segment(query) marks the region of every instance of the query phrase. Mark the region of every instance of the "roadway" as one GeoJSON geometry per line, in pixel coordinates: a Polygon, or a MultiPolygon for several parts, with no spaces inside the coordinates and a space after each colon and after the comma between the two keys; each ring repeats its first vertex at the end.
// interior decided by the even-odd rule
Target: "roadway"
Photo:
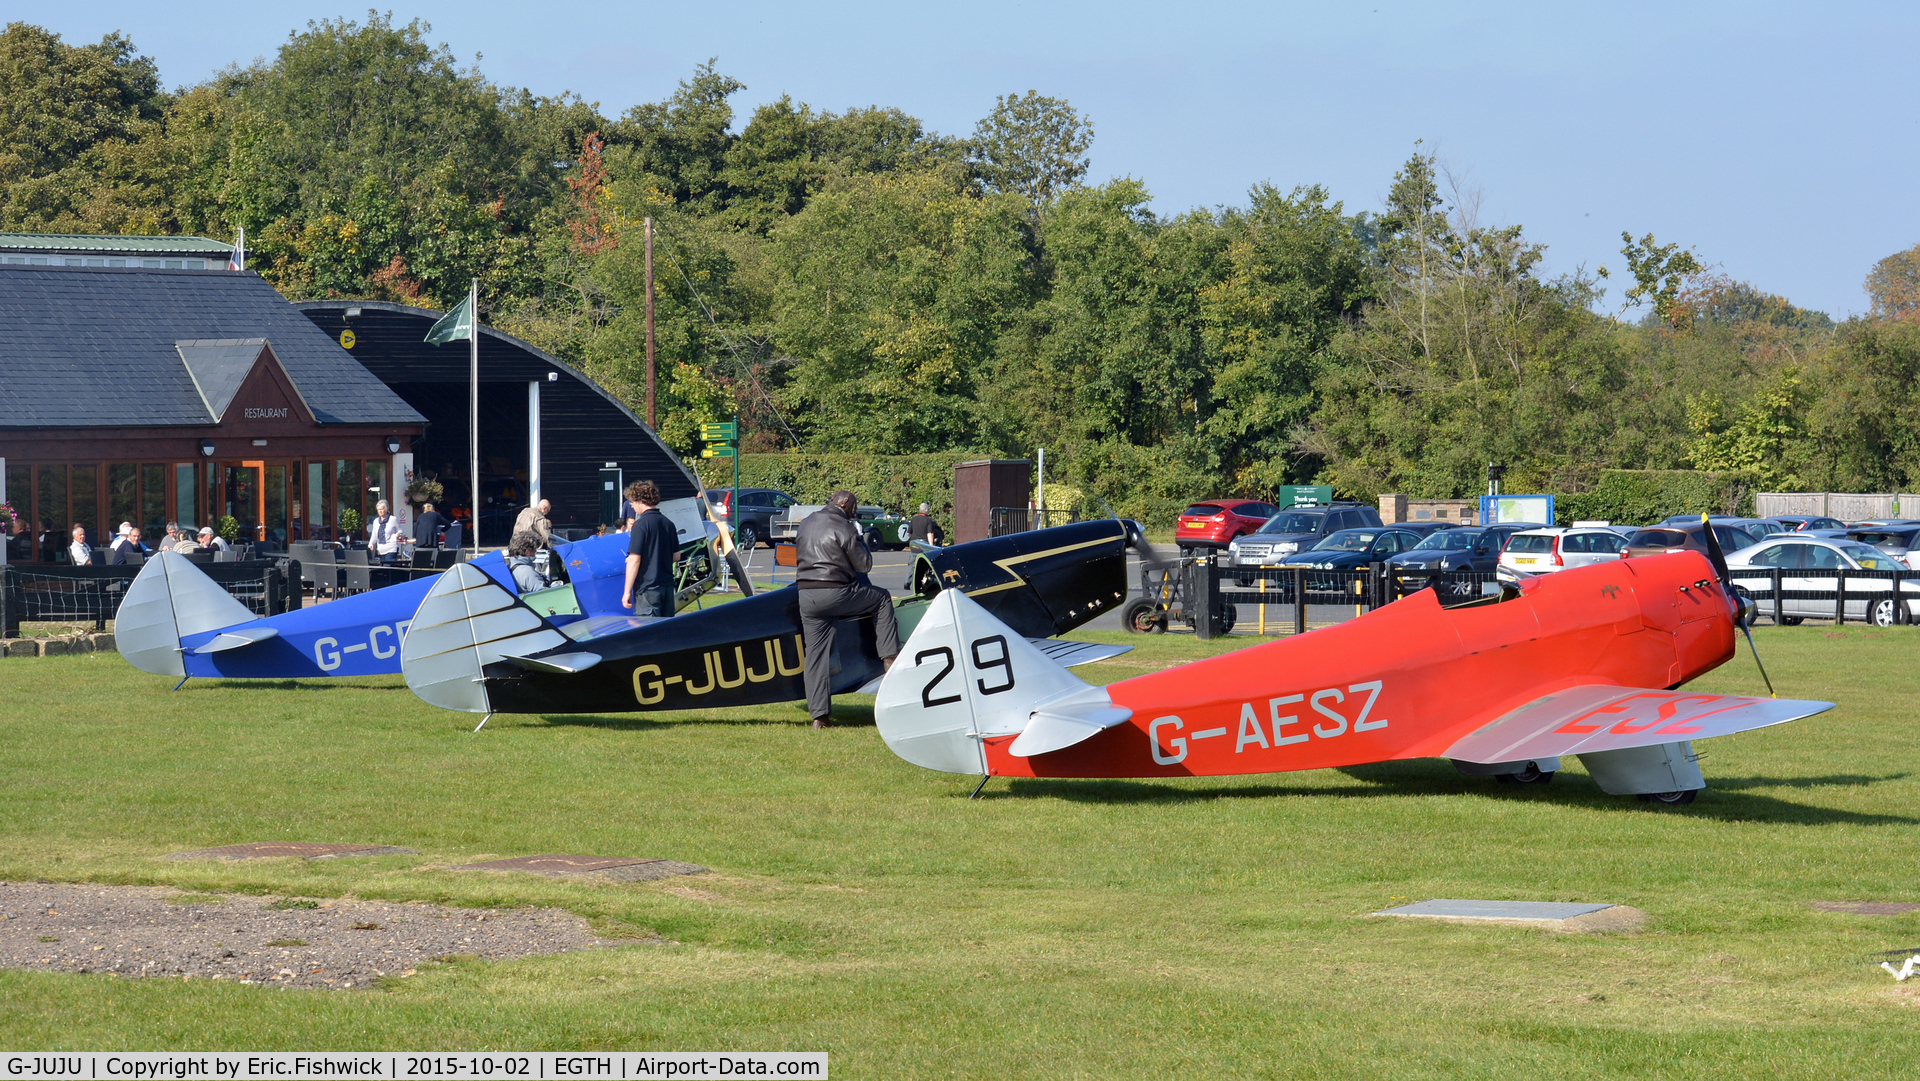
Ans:
{"type": "MultiPolygon", "coordinates": [[[[897,599],[910,594],[908,579],[915,554],[911,551],[882,551],[875,553],[871,580],[888,588],[897,599]]],[[[792,568],[774,568],[772,548],[762,547],[755,550],[747,566],[755,583],[783,585],[792,581],[792,568]]],[[[1354,618],[1356,609],[1348,605],[1310,605],[1308,609],[1309,627],[1319,627],[1354,618]]],[[[1270,605],[1267,609],[1267,634],[1274,635],[1290,633],[1293,623],[1293,608],[1289,605],[1270,605]]],[[[1237,606],[1238,620],[1233,634],[1258,634],[1258,612],[1254,605],[1237,606]]],[[[1084,625],[1084,629],[1122,631],[1120,612],[1122,605],[1084,625]]],[[[1127,577],[1129,600],[1141,595],[1140,587],[1139,556],[1129,551],[1127,577]]],[[[1231,602],[1232,591],[1230,587],[1225,594],[1231,602]]]]}

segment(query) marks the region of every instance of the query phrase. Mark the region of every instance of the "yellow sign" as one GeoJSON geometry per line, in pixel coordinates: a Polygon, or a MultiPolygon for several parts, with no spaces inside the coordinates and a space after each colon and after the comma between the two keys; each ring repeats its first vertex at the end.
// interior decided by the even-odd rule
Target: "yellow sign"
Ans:
{"type": "Polygon", "coordinates": [[[352,349],[356,343],[356,336],[351,329],[344,329],[340,332],[339,341],[343,348],[352,349]]]}

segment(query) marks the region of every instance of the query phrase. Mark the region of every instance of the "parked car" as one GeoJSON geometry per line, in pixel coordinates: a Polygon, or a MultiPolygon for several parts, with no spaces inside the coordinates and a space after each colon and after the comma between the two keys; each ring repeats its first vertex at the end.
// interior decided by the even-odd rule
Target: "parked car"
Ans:
{"type": "Polygon", "coordinates": [[[1184,549],[1225,547],[1237,537],[1257,530],[1279,510],[1270,503],[1241,499],[1226,499],[1193,503],[1176,520],[1175,544],[1184,549]]]}
{"type": "MultiPolygon", "coordinates": [[[[1396,577],[1403,593],[1422,588],[1440,575],[1494,574],[1501,551],[1508,538],[1516,532],[1542,527],[1540,523],[1501,523],[1487,527],[1458,527],[1433,533],[1416,548],[1389,561],[1389,569],[1396,577]]],[[[1453,596],[1473,595],[1481,590],[1481,583],[1468,581],[1445,582],[1443,592],[1453,596]]]]}
{"type": "MultiPolygon", "coordinates": [[[[1911,568],[1880,551],[1863,543],[1792,536],[1774,537],[1726,556],[1735,591],[1755,601],[1763,615],[1773,612],[1771,571],[1781,570],[1781,623],[1794,626],[1807,618],[1832,619],[1836,612],[1837,571],[1905,571],[1911,568]],[[1741,576],[1741,570],[1763,572],[1741,576]]],[[[1896,620],[1891,578],[1849,579],[1846,618],[1869,621],[1880,626],[1892,626],[1896,620]],[[1879,593],[1885,597],[1860,596],[1879,593]]],[[[1915,611],[1920,611],[1920,580],[1902,582],[1902,597],[1907,607],[1904,621],[1913,623],[1915,611]]]]}
{"type": "MultiPolygon", "coordinates": [[[[1416,522],[1375,528],[1369,527],[1341,530],[1327,536],[1309,550],[1278,558],[1276,565],[1288,567],[1302,565],[1321,570],[1348,570],[1377,562],[1385,562],[1416,547],[1430,535],[1444,528],[1446,523],[1416,522]]],[[[1236,574],[1237,583],[1243,587],[1252,585],[1258,576],[1249,571],[1236,574]]]]}
{"type": "Polygon", "coordinates": [[[1253,532],[1230,541],[1225,565],[1237,567],[1269,565],[1283,557],[1311,547],[1330,534],[1348,528],[1384,527],[1377,510],[1361,504],[1337,503],[1325,507],[1295,508],[1276,513],[1253,532]]]}
{"type": "Polygon", "coordinates": [[[1912,568],[1920,568],[1920,553],[1914,549],[1920,548],[1920,524],[1887,526],[1874,528],[1856,528],[1843,534],[1846,540],[1870,546],[1912,568]]]}
{"type": "Polygon", "coordinates": [[[1802,532],[1815,529],[1846,529],[1845,524],[1834,518],[1823,516],[1793,515],[1774,515],[1765,520],[1776,524],[1781,532],[1802,532]]]}
{"type": "Polygon", "coordinates": [[[1849,530],[1842,528],[1838,529],[1822,528],[1809,528],[1804,530],[1794,531],[1779,531],[1770,533],[1760,539],[1767,539],[1771,537],[1813,537],[1830,540],[1844,540],[1849,530]]]}
{"type": "Polygon", "coordinates": [[[1509,537],[1499,556],[1499,569],[1504,575],[1519,578],[1619,559],[1628,542],[1619,532],[1603,527],[1546,527],[1516,532],[1509,537]]]}
{"type": "MultiPolygon", "coordinates": [[[[1697,519],[1690,525],[1662,525],[1638,530],[1630,537],[1623,557],[1652,555],[1685,550],[1706,552],[1705,528],[1697,519]]],[[[1749,548],[1763,539],[1751,536],[1744,528],[1715,521],[1711,526],[1723,552],[1731,552],[1749,548]]]]}
{"type": "Polygon", "coordinates": [[[783,517],[798,502],[792,495],[776,489],[742,487],[739,491],[740,503],[737,517],[730,505],[733,492],[732,488],[710,488],[705,490],[706,498],[733,528],[735,544],[744,550],[751,551],[762,541],[772,536],[771,520],[777,516],[783,517]]]}
{"type": "Polygon", "coordinates": [[[1279,591],[1291,596],[1291,568],[1301,567],[1313,572],[1339,572],[1335,573],[1308,573],[1305,579],[1308,590],[1314,592],[1351,591],[1353,579],[1348,572],[1364,568],[1373,563],[1384,563],[1392,557],[1415,547],[1424,539],[1421,532],[1411,526],[1381,526],[1343,529],[1324,536],[1310,548],[1280,557],[1276,561],[1279,591]]]}

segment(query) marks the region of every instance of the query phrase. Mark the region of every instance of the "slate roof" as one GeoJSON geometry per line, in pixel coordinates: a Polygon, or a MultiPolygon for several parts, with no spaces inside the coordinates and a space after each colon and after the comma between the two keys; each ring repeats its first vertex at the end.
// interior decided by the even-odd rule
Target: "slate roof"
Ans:
{"type": "Polygon", "coordinates": [[[216,257],[231,256],[233,245],[203,237],[72,234],[0,233],[0,251],[104,251],[138,253],[206,255],[216,257]]]}
{"type": "Polygon", "coordinates": [[[208,409],[175,343],[203,339],[265,338],[320,424],[423,425],[426,420],[257,275],[250,272],[68,267],[0,267],[0,428],[208,425],[208,409]]]}

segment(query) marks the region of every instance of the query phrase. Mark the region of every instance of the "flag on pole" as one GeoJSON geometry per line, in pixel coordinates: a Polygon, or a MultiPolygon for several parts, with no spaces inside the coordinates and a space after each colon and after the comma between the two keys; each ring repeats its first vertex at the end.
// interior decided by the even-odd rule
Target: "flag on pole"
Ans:
{"type": "Polygon", "coordinates": [[[425,338],[425,342],[438,345],[460,340],[472,340],[474,323],[472,299],[471,295],[433,324],[425,338]]]}

